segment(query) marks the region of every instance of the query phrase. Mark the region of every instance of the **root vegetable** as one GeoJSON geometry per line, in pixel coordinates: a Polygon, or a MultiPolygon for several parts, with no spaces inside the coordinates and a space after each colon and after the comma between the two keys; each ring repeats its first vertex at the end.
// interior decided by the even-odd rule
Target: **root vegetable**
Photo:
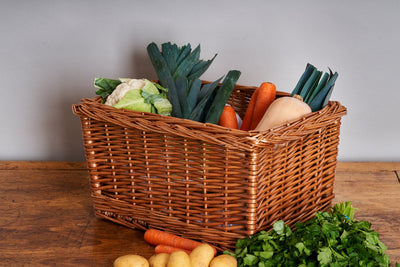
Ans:
{"type": "Polygon", "coordinates": [[[156,245],[155,249],[155,253],[157,254],[162,253],[166,253],[170,254],[175,251],[183,251],[187,253],[188,254],[190,254],[191,250],[188,250],[181,248],[171,246],[160,244],[161,245],[156,245]]]}
{"type": "Polygon", "coordinates": [[[272,83],[267,82],[263,82],[260,86],[255,105],[251,122],[250,130],[251,130],[255,129],[265,113],[268,108],[275,99],[276,97],[276,86],[272,83]]]}
{"type": "Polygon", "coordinates": [[[303,116],[312,112],[310,107],[304,102],[302,100],[300,96],[296,95],[292,97],[281,97],[274,100],[267,110],[259,123],[255,129],[255,130],[260,131],[266,130],[295,120],[300,118],[303,116]]]}
{"type": "Polygon", "coordinates": [[[218,123],[219,125],[232,129],[238,129],[238,122],[237,118],[236,113],[233,107],[229,105],[226,105],[223,110],[218,123]]]}
{"type": "Polygon", "coordinates": [[[171,254],[165,253],[158,253],[160,254],[156,254],[150,257],[149,261],[150,267],[165,267],[167,266],[170,255],[171,254]]]}
{"type": "Polygon", "coordinates": [[[167,267],[191,267],[190,259],[189,256],[186,252],[182,251],[176,251],[171,253],[167,264],[167,267]]]}
{"type": "Polygon", "coordinates": [[[220,255],[214,258],[213,259],[210,264],[210,267],[237,267],[237,261],[234,256],[224,254],[222,255],[220,255]]]}
{"type": "Polygon", "coordinates": [[[180,248],[187,250],[192,250],[202,243],[196,241],[177,236],[173,234],[165,232],[160,230],[154,229],[149,229],[145,232],[144,237],[145,241],[152,245],[161,245],[159,244],[180,248]]]}
{"type": "Polygon", "coordinates": [[[149,263],[146,258],[143,257],[139,255],[123,255],[125,256],[121,256],[116,259],[113,264],[113,267],[149,267],[149,263]]]}
{"type": "Polygon", "coordinates": [[[195,248],[190,254],[189,257],[190,257],[191,267],[208,267],[211,261],[214,257],[214,248],[208,244],[204,243],[195,248]]]}

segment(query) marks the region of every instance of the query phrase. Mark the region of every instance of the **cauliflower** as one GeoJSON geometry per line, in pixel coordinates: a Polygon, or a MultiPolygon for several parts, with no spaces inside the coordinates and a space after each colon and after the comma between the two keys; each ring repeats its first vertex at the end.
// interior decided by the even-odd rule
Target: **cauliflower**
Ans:
{"type": "Polygon", "coordinates": [[[106,101],[105,104],[111,106],[112,106],[119,102],[125,95],[128,91],[135,89],[142,89],[146,84],[146,82],[142,79],[128,79],[117,86],[110,96],[108,96],[106,101]]]}

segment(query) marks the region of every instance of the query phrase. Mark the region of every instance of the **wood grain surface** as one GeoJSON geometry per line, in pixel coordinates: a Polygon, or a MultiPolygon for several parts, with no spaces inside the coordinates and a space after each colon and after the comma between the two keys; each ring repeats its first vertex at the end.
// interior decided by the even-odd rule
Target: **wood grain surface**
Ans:
{"type": "MultiPolygon", "coordinates": [[[[148,258],[154,253],[154,247],[143,241],[143,232],[127,228],[108,221],[96,218],[93,211],[89,188],[89,179],[85,162],[4,162],[0,163],[0,195],[1,199],[0,212],[0,266],[112,266],[113,261],[119,256],[127,254],[139,254],[148,258]]],[[[350,200],[357,209],[355,219],[371,221],[373,227],[380,235],[382,240],[388,247],[388,254],[393,262],[400,262],[400,185],[399,181],[400,163],[378,162],[365,163],[359,162],[338,162],[335,184],[335,203],[350,200]]]]}
{"type": "Polygon", "coordinates": [[[345,201],[352,201],[352,205],[356,208],[355,217],[358,220],[365,220],[371,222],[371,228],[378,232],[381,240],[388,248],[387,254],[389,255],[392,261],[400,263],[400,180],[399,176],[400,172],[400,163],[390,162],[368,162],[363,163],[357,162],[339,162],[337,167],[336,174],[334,191],[335,195],[334,203],[345,201]]]}

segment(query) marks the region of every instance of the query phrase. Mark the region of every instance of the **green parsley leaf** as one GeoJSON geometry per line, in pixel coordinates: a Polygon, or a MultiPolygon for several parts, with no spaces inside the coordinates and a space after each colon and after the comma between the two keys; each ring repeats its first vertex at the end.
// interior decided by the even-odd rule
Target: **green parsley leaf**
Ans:
{"type": "Polygon", "coordinates": [[[317,258],[319,262],[321,265],[328,264],[332,262],[332,253],[329,247],[324,247],[319,250],[317,258]]]}
{"type": "MultiPolygon", "coordinates": [[[[351,201],[337,204],[328,211],[324,212],[317,212],[314,217],[303,223],[298,223],[295,225],[296,229],[294,231],[281,220],[276,221],[273,225],[271,230],[267,231],[263,230],[251,236],[240,239],[237,241],[235,253],[233,253],[238,262],[238,266],[256,266],[260,267],[275,266],[300,266],[304,267],[331,266],[390,266],[390,260],[387,254],[384,254],[387,248],[379,239],[379,234],[371,229],[371,223],[366,221],[358,221],[354,219],[354,209],[351,205],[351,201]]],[[[397,263],[396,267],[400,267],[397,263]]]]}

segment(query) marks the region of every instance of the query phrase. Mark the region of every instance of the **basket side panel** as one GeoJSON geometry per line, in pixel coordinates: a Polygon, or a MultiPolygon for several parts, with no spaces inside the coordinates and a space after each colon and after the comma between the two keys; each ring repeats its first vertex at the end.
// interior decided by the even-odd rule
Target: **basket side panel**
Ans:
{"type": "Polygon", "coordinates": [[[259,175],[260,179],[259,186],[257,225],[259,230],[270,229],[276,220],[283,220],[289,225],[294,226],[294,224],[300,221],[304,222],[313,216],[316,211],[325,210],[329,207],[334,196],[333,189],[335,171],[337,160],[340,123],[340,117],[337,121],[322,128],[316,130],[315,133],[303,136],[297,140],[289,141],[285,143],[274,145],[273,157],[268,153],[260,154],[260,171],[259,175]]]}
{"type": "Polygon", "coordinates": [[[203,232],[203,240],[215,244],[215,234],[221,235],[216,245],[227,248],[227,244],[232,244],[238,238],[248,234],[248,228],[253,229],[256,221],[256,206],[257,174],[255,158],[245,150],[236,150],[200,141],[177,136],[128,128],[87,118],[81,118],[85,149],[91,180],[92,195],[94,199],[96,215],[132,227],[141,229],[156,228],[178,233],[186,228],[186,235],[192,231],[196,230],[193,238],[199,237],[199,232],[203,232]]]}

